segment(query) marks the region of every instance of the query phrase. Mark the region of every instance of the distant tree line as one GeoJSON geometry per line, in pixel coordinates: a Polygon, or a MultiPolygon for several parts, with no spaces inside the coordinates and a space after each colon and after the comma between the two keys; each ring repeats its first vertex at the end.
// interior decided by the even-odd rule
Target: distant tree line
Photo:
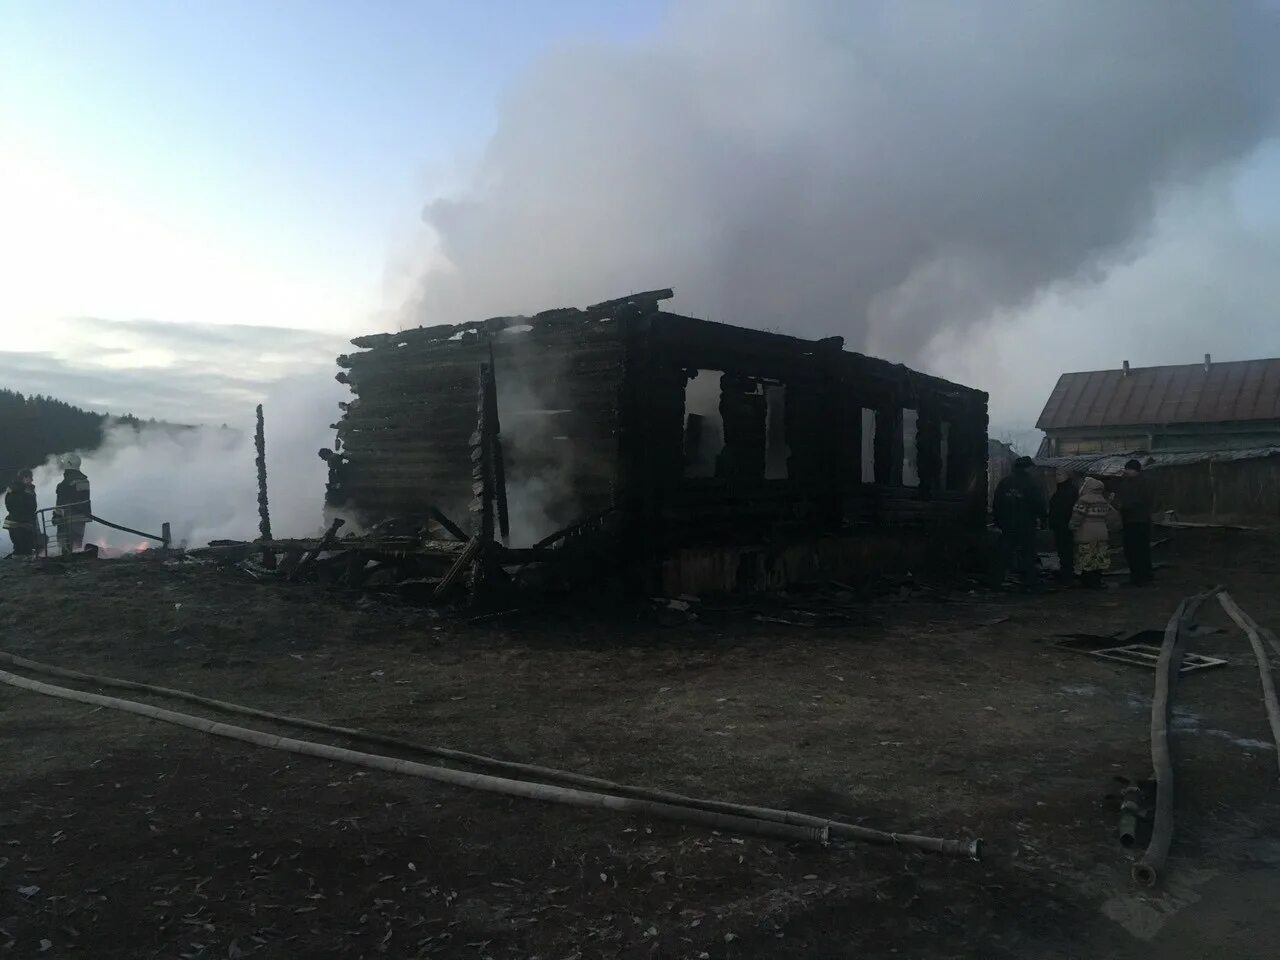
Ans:
{"type": "Polygon", "coordinates": [[[0,388],[0,488],[7,487],[18,470],[35,467],[45,462],[50,455],[77,450],[92,451],[102,443],[105,429],[113,423],[123,423],[138,429],[145,425],[157,423],[154,419],[145,422],[131,415],[114,417],[85,410],[56,399],[39,395],[28,395],[0,388]]]}

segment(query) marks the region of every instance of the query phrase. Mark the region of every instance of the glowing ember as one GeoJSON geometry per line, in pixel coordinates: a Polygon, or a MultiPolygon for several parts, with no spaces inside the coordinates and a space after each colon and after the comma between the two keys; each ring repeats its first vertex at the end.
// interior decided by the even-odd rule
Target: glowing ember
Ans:
{"type": "Polygon", "coordinates": [[[100,537],[92,543],[97,547],[99,557],[103,559],[113,559],[141,553],[151,548],[148,541],[142,540],[119,546],[109,544],[104,537],[100,537]]]}

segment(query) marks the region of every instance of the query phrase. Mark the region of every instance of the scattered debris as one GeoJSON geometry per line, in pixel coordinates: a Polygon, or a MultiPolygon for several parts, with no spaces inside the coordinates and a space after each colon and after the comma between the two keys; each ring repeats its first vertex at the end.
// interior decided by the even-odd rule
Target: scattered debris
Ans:
{"type": "MultiPolygon", "coordinates": [[[[1159,663],[1161,648],[1147,644],[1128,644],[1128,645],[1078,651],[1098,658],[1151,669],[1156,669],[1159,663]]],[[[1223,666],[1229,662],[1225,659],[1206,656],[1194,653],[1184,653],[1179,670],[1180,675],[1200,670],[1223,666]]]]}
{"type": "Polygon", "coordinates": [[[1247,531],[1258,531],[1262,527],[1233,524],[1202,522],[1182,521],[1166,518],[1152,521],[1154,525],[1172,529],[1201,529],[1247,531]]]}

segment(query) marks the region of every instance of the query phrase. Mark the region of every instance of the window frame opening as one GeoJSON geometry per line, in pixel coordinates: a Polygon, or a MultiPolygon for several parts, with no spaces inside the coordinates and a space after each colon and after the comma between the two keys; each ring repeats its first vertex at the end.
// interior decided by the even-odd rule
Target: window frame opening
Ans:
{"type": "Polygon", "coordinates": [[[919,460],[920,414],[918,408],[902,407],[899,413],[899,420],[902,440],[901,481],[902,486],[914,489],[921,487],[919,460]]]}

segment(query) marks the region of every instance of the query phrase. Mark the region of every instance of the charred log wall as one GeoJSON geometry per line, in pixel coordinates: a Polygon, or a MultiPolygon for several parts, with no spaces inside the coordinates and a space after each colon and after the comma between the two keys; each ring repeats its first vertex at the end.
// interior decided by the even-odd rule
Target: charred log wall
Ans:
{"type": "Polygon", "coordinates": [[[650,575],[671,551],[691,546],[773,544],[855,533],[858,529],[979,530],[985,521],[987,399],[984,393],[843,349],[841,338],[812,341],[684,317],[657,309],[671,291],[658,291],[588,308],[357,338],[358,352],[339,358],[341,380],[356,394],[337,426],[341,454],[331,460],[330,503],[371,519],[423,515],[432,506],[459,513],[471,496],[470,438],[476,427],[476,379],[492,343],[513,516],[521,512],[521,484],[556,487],[556,496],[540,505],[549,525],[565,526],[615,506],[630,554],[650,575]],[[690,383],[714,392],[695,412],[690,383]]]}
{"type": "Polygon", "coordinates": [[[628,328],[620,490],[641,542],[659,556],[689,545],[769,543],[848,532],[860,527],[974,531],[985,523],[987,398],[984,393],[877,359],[844,351],[841,339],[809,341],[658,312],[628,328]],[[705,416],[686,422],[686,389],[693,375],[703,376],[719,373],[722,446],[711,476],[688,476],[689,443],[709,433],[705,416]],[[785,476],[766,476],[769,453],[759,448],[780,433],[775,425],[766,430],[767,397],[784,394],[785,476]],[[873,436],[863,437],[864,417],[873,436]]]}
{"type": "Polygon", "coordinates": [[[339,380],[349,385],[355,396],[336,425],[340,456],[328,489],[330,506],[351,510],[367,522],[389,517],[423,516],[433,505],[460,517],[471,497],[471,436],[476,427],[477,373],[493,349],[510,502],[517,531],[536,538],[538,522],[562,526],[611,505],[617,460],[617,413],[623,356],[622,326],[617,318],[575,310],[528,318],[509,318],[458,327],[437,327],[359,338],[352,343],[365,349],[339,358],[339,380]]]}

